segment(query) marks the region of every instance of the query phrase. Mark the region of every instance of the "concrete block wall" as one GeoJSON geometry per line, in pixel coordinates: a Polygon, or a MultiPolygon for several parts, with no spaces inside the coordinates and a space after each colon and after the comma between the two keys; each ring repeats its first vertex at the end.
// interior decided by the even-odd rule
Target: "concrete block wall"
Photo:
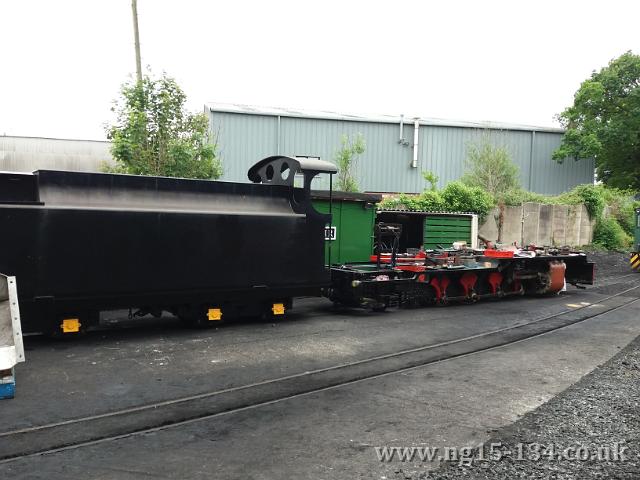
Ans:
{"type": "Polygon", "coordinates": [[[553,219],[553,205],[541,204],[539,210],[539,215],[537,233],[537,239],[541,244],[546,245],[552,245],[553,219]]]}
{"type": "Polygon", "coordinates": [[[523,206],[506,206],[504,209],[504,213],[502,231],[502,236],[503,242],[511,244],[515,242],[520,243],[522,236],[522,229],[523,225],[522,222],[523,206]]]}
{"type": "MultiPolygon", "coordinates": [[[[527,244],[564,246],[562,245],[579,246],[591,243],[593,235],[594,222],[590,219],[585,205],[551,205],[529,202],[519,206],[503,207],[502,243],[507,244],[517,243],[518,245],[527,244]]],[[[479,227],[479,233],[487,239],[494,240],[498,239],[498,224],[500,217],[500,212],[498,208],[494,208],[487,216],[486,221],[479,227]]]]}
{"type": "Polygon", "coordinates": [[[584,205],[581,205],[580,230],[579,245],[586,245],[591,243],[593,239],[593,231],[595,226],[595,222],[590,219],[587,209],[584,205]]]}
{"type": "Polygon", "coordinates": [[[485,238],[490,240],[494,240],[498,238],[498,219],[499,212],[497,208],[493,208],[488,214],[486,218],[483,223],[480,223],[478,233],[485,238]]]}
{"type": "Polygon", "coordinates": [[[539,237],[540,217],[540,209],[541,205],[537,203],[526,203],[522,205],[522,208],[523,240],[524,244],[536,243],[536,241],[539,237]]]}
{"type": "Polygon", "coordinates": [[[567,213],[567,207],[560,205],[553,205],[552,222],[552,230],[551,245],[566,245],[566,226],[568,214],[567,213]]]}

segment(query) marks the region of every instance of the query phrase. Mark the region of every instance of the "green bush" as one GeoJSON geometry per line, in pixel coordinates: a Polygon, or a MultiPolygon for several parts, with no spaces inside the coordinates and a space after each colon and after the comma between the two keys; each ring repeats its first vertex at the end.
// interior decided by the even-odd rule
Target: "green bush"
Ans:
{"type": "Polygon", "coordinates": [[[441,190],[427,190],[419,195],[401,195],[397,198],[385,200],[380,204],[381,208],[406,208],[411,210],[426,211],[471,212],[478,214],[481,223],[485,220],[490,210],[497,204],[515,206],[528,202],[536,202],[545,204],[574,205],[584,204],[591,218],[596,220],[593,243],[597,248],[612,249],[625,249],[631,244],[635,226],[635,209],[640,203],[633,200],[633,192],[599,185],[579,185],[570,191],[556,196],[549,196],[530,192],[516,187],[493,196],[482,188],[470,186],[460,181],[453,181],[441,190]],[[605,218],[605,208],[609,210],[605,218]]]}
{"type": "Polygon", "coordinates": [[[422,173],[423,177],[427,182],[429,185],[429,190],[434,191],[436,191],[439,178],[434,172],[430,171],[423,171],[422,173]]]}
{"type": "Polygon", "coordinates": [[[418,196],[401,194],[398,199],[401,205],[410,210],[421,210],[422,208],[418,200],[418,196]]]}
{"type": "Polygon", "coordinates": [[[570,192],[581,199],[585,206],[591,219],[597,219],[601,217],[606,206],[605,193],[604,195],[605,188],[602,186],[590,185],[586,184],[577,186],[570,192]]]}
{"type": "Polygon", "coordinates": [[[398,198],[389,198],[384,200],[379,204],[380,208],[387,209],[399,209],[404,208],[415,211],[443,211],[445,208],[444,202],[440,193],[437,191],[428,190],[419,195],[414,195],[400,194],[398,198]]]}
{"type": "Polygon", "coordinates": [[[404,206],[403,202],[398,198],[386,198],[377,204],[378,208],[391,210],[398,209],[404,206]]]}
{"type": "Polygon", "coordinates": [[[441,211],[445,209],[445,204],[441,194],[437,191],[433,190],[428,190],[419,195],[417,201],[419,204],[421,210],[432,211],[441,211]]]}
{"type": "Polygon", "coordinates": [[[631,242],[631,237],[627,234],[616,220],[615,218],[610,217],[598,219],[594,232],[593,243],[598,246],[611,250],[621,250],[627,248],[631,242]]]}
{"type": "Polygon", "coordinates": [[[479,221],[483,223],[488,214],[495,205],[494,197],[492,196],[482,189],[474,186],[471,190],[472,196],[471,211],[477,213],[479,216],[479,221]]]}
{"type": "Polygon", "coordinates": [[[613,188],[603,188],[603,192],[606,204],[609,208],[609,213],[615,218],[626,233],[632,236],[634,235],[635,221],[635,208],[640,206],[640,203],[633,199],[634,192],[632,191],[613,188]]]}
{"type": "Polygon", "coordinates": [[[636,220],[635,212],[635,208],[638,206],[637,203],[632,202],[628,202],[627,204],[621,206],[617,209],[612,212],[618,222],[623,229],[628,235],[632,237],[634,236],[636,220]]]}
{"type": "Polygon", "coordinates": [[[444,202],[445,210],[457,212],[470,212],[477,213],[481,221],[483,220],[494,205],[493,197],[487,192],[479,187],[470,187],[459,181],[450,182],[442,191],[442,198],[444,202]]]}
{"type": "Polygon", "coordinates": [[[512,189],[503,193],[496,195],[496,203],[511,206],[518,206],[528,202],[535,202],[547,204],[549,203],[553,203],[553,197],[545,196],[545,195],[527,191],[522,189],[512,189]]]}
{"type": "Polygon", "coordinates": [[[482,189],[478,187],[470,187],[460,182],[451,182],[441,191],[427,190],[419,195],[412,195],[400,194],[398,198],[386,199],[379,204],[380,208],[387,209],[393,209],[404,208],[417,211],[437,211],[460,212],[470,212],[477,213],[481,221],[483,220],[494,205],[492,196],[482,189]]]}
{"type": "Polygon", "coordinates": [[[358,192],[359,190],[355,172],[358,157],[364,153],[366,148],[364,137],[359,133],[355,138],[351,138],[347,135],[343,135],[341,139],[341,148],[335,154],[335,160],[338,170],[336,181],[336,188],[341,191],[348,192],[358,192]]]}

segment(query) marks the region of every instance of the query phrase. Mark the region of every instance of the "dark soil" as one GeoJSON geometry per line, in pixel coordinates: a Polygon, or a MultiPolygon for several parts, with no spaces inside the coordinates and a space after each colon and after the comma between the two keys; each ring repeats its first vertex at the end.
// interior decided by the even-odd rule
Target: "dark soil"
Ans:
{"type": "Polygon", "coordinates": [[[587,255],[590,261],[596,262],[596,280],[615,276],[619,276],[632,273],[629,263],[630,255],[628,252],[611,251],[586,251],[587,255]]]}

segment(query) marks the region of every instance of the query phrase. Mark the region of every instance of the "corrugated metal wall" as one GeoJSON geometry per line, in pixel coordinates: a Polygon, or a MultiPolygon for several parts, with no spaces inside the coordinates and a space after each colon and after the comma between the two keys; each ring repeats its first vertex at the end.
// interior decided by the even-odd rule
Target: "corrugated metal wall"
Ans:
{"type": "MultiPolygon", "coordinates": [[[[440,177],[440,186],[461,177],[464,171],[467,146],[487,135],[495,145],[506,146],[520,169],[523,188],[546,194],[560,193],[582,183],[593,183],[594,160],[566,161],[560,165],[551,158],[552,152],[559,146],[562,134],[558,132],[474,128],[457,126],[421,125],[419,130],[418,167],[412,168],[414,124],[409,120],[404,126],[405,146],[399,143],[399,123],[391,123],[247,114],[234,112],[212,111],[210,115],[212,129],[217,139],[218,149],[224,165],[224,181],[246,181],[246,172],[253,163],[269,155],[282,154],[293,156],[314,156],[332,161],[339,147],[342,135],[363,134],[367,149],[358,162],[357,175],[361,190],[380,192],[421,192],[426,185],[421,171],[430,170],[440,177]]],[[[326,187],[326,182],[319,182],[314,188],[326,187]]]]}
{"type": "Polygon", "coordinates": [[[103,163],[113,163],[110,151],[111,142],[101,141],[55,139],[31,137],[0,136],[0,170],[29,172],[40,169],[52,169],[78,171],[100,171],[103,163]]]}

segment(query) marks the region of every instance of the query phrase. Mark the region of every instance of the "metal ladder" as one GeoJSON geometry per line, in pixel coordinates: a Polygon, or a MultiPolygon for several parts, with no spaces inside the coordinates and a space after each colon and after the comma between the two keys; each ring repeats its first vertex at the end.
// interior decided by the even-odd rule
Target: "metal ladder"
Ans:
{"type": "Polygon", "coordinates": [[[15,365],[25,360],[18,301],[16,278],[11,276],[0,274],[0,399],[14,398],[15,394],[15,365]]]}

